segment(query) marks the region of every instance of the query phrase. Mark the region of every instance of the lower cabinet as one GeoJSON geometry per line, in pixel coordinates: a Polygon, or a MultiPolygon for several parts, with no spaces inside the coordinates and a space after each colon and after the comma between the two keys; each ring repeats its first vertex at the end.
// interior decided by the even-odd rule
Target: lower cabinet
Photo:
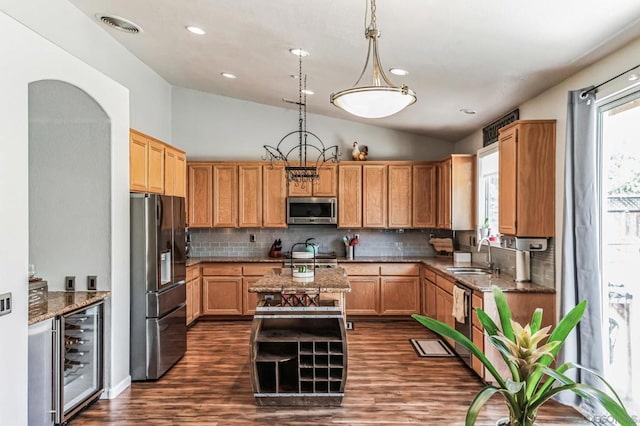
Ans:
{"type": "Polygon", "coordinates": [[[422,313],[427,316],[432,318],[436,318],[436,295],[435,272],[429,269],[425,268],[423,270],[423,291],[422,293],[423,297],[422,306],[423,308],[422,313]]]}
{"type": "MultiPolygon", "coordinates": [[[[482,293],[474,292],[472,298],[473,315],[472,318],[472,342],[484,353],[484,335],[483,328],[475,312],[475,308],[483,308],[483,297],[482,293]]],[[[472,356],[472,368],[480,377],[484,377],[484,366],[476,356],[472,356]]]]}
{"type": "Polygon", "coordinates": [[[348,315],[377,315],[380,311],[379,303],[380,301],[380,280],[378,276],[349,276],[349,281],[352,291],[346,294],[346,310],[348,315]]]}
{"type": "Polygon", "coordinates": [[[200,269],[199,265],[192,265],[187,268],[186,275],[186,324],[189,325],[201,316],[202,304],[202,287],[200,277],[200,269]]]}
{"type": "Polygon", "coordinates": [[[209,276],[203,275],[203,304],[202,315],[242,315],[243,303],[242,304],[243,288],[243,284],[242,277],[224,276],[209,276]]]}
{"type": "Polygon", "coordinates": [[[391,277],[381,277],[381,305],[380,310],[381,315],[410,315],[420,311],[419,282],[419,277],[402,277],[395,276],[391,277]]]}

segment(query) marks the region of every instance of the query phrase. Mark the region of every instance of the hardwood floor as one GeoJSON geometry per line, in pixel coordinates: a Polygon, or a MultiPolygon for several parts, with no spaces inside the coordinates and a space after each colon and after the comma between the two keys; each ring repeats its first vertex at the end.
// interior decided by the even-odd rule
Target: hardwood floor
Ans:
{"type": "MultiPolygon", "coordinates": [[[[463,425],[467,406],[483,385],[479,378],[456,357],[418,358],[409,342],[410,338],[434,337],[429,331],[412,320],[404,321],[355,322],[355,330],[348,332],[349,355],[347,384],[342,407],[318,408],[257,407],[254,403],[250,382],[248,361],[250,322],[226,322],[200,321],[188,331],[188,351],[181,361],[159,381],[151,383],[136,383],[114,400],[100,400],[70,422],[71,426],[92,425],[270,425],[286,426],[303,425],[463,425]]],[[[551,401],[540,410],[537,425],[591,424],[572,409],[551,401]]],[[[495,425],[496,420],[507,415],[501,399],[494,397],[483,411],[477,425],[495,425]]]]}

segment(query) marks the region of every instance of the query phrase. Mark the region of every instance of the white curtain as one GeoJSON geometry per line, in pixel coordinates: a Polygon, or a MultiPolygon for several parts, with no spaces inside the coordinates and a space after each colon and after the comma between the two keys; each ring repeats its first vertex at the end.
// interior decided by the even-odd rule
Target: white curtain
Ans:
{"type": "MultiPolygon", "coordinates": [[[[597,113],[595,91],[586,88],[569,92],[567,119],[565,175],[565,186],[561,292],[561,316],[563,316],[582,300],[587,300],[587,309],[575,332],[569,336],[560,354],[560,362],[572,361],[600,372],[603,371],[603,352],[601,348],[604,343],[601,319],[600,259],[599,202],[599,178],[597,133],[597,113]]],[[[566,404],[575,406],[586,415],[596,414],[597,408],[570,393],[560,394],[559,400],[566,404]]],[[[573,377],[576,381],[595,386],[600,384],[588,373],[581,374],[579,370],[573,377]]]]}

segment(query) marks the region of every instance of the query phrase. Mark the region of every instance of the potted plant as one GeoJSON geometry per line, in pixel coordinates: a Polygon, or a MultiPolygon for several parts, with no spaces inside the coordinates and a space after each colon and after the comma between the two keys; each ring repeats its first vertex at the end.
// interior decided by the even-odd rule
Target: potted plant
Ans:
{"type": "Polygon", "coordinates": [[[533,426],[539,408],[552,397],[563,391],[571,391],[583,398],[592,400],[600,404],[612,417],[622,425],[631,425],[635,424],[618,396],[606,380],[593,371],[569,361],[552,369],[551,363],[568,335],[582,318],[586,307],[586,300],[579,303],[564,317],[549,335],[550,327],[541,328],[542,320],[542,309],[536,309],[529,324],[522,326],[513,320],[504,295],[499,288],[493,285],[492,289],[500,321],[501,329],[480,307],[475,310],[491,344],[498,350],[509,369],[511,377],[503,378],[488,358],[465,336],[446,324],[428,317],[416,314],[411,315],[418,322],[439,335],[452,339],[466,348],[481,361],[488,372],[494,377],[496,384],[486,386],[476,395],[467,412],[465,426],[474,425],[480,411],[486,402],[495,394],[504,396],[509,412],[509,423],[498,423],[516,426],[533,426]],[[598,377],[609,390],[613,397],[595,387],[575,382],[564,373],[573,368],[583,369],[598,377]]]}

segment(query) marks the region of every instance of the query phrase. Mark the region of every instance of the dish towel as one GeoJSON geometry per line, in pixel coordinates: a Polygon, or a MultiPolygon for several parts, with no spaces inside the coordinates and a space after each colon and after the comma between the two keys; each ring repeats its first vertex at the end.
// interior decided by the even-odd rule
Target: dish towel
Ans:
{"type": "Polygon", "coordinates": [[[458,323],[464,324],[465,322],[467,308],[466,304],[465,295],[465,290],[457,286],[453,286],[453,309],[452,313],[458,323]]]}

